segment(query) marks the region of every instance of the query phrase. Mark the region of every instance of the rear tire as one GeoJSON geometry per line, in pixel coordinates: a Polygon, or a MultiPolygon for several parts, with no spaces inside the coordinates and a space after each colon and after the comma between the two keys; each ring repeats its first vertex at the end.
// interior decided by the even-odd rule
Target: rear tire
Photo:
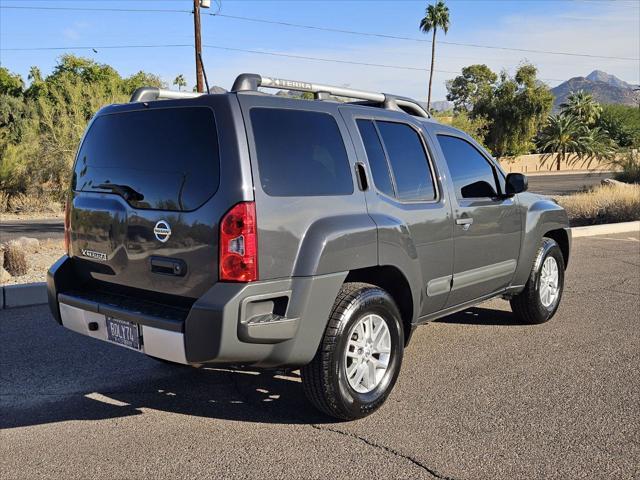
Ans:
{"type": "Polygon", "coordinates": [[[550,238],[544,237],[538,251],[528,280],[523,291],[519,294],[514,296],[510,301],[513,313],[522,323],[531,324],[539,324],[549,321],[555,314],[559,306],[563,292],[565,267],[563,255],[556,241],[550,238]]]}
{"type": "Polygon", "coordinates": [[[384,289],[365,283],[345,283],[337,296],[321,343],[313,360],[301,369],[304,393],[314,406],[327,415],[344,420],[361,418],[370,414],[383,404],[396,382],[403,358],[404,339],[400,313],[392,297],[384,289]]]}

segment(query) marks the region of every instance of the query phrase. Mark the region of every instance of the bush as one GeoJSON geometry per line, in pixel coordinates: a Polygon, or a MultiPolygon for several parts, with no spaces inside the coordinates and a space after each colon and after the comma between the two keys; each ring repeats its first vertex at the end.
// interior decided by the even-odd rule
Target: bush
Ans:
{"type": "Polygon", "coordinates": [[[640,220],[640,185],[633,185],[617,184],[615,185],[602,185],[590,191],[558,198],[558,203],[567,210],[571,226],[590,225],[640,220]]]}
{"type": "Polygon", "coordinates": [[[26,275],[28,271],[28,265],[25,253],[23,249],[17,246],[8,245],[5,247],[4,258],[4,269],[13,276],[17,276],[26,275]]]}
{"type": "Polygon", "coordinates": [[[640,156],[637,152],[630,152],[623,156],[622,159],[616,161],[614,164],[622,170],[616,172],[615,179],[623,182],[636,184],[640,183],[640,156]]]}

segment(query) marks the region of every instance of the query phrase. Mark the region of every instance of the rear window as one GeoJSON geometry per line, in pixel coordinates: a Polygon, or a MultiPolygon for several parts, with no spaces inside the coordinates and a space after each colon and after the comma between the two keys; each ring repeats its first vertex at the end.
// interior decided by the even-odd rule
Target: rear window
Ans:
{"type": "Polygon", "coordinates": [[[253,108],[250,112],[262,188],[269,196],[302,196],[347,195],[353,193],[353,184],[347,154],[337,123],[331,115],[319,112],[263,108],[253,108]]]}
{"type": "Polygon", "coordinates": [[[88,131],[77,158],[72,185],[74,190],[107,192],[121,195],[135,208],[186,211],[196,209],[213,196],[219,187],[220,166],[215,119],[212,110],[206,107],[153,109],[104,115],[96,118],[88,131]]]}

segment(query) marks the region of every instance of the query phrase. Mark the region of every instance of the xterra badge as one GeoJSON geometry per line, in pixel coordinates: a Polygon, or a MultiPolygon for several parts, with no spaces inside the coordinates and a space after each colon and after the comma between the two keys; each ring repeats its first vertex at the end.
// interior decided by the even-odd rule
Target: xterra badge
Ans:
{"type": "Polygon", "coordinates": [[[90,250],[82,249],[81,252],[83,256],[91,258],[102,261],[106,261],[108,256],[104,253],[99,252],[90,250]]]}

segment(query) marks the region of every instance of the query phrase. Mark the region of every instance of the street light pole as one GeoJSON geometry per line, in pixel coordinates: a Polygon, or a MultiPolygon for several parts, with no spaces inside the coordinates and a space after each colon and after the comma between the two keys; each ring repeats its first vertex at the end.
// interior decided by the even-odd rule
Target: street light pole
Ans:
{"type": "Polygon", "coordinates": [[[194,0],[194,22],[195,44],[196,75],[196,86],[197,92],[204,92],[202,64],[200,60],[202,47],[201,46],[201,32],[200,9],[200,0],[194,0]]]}

